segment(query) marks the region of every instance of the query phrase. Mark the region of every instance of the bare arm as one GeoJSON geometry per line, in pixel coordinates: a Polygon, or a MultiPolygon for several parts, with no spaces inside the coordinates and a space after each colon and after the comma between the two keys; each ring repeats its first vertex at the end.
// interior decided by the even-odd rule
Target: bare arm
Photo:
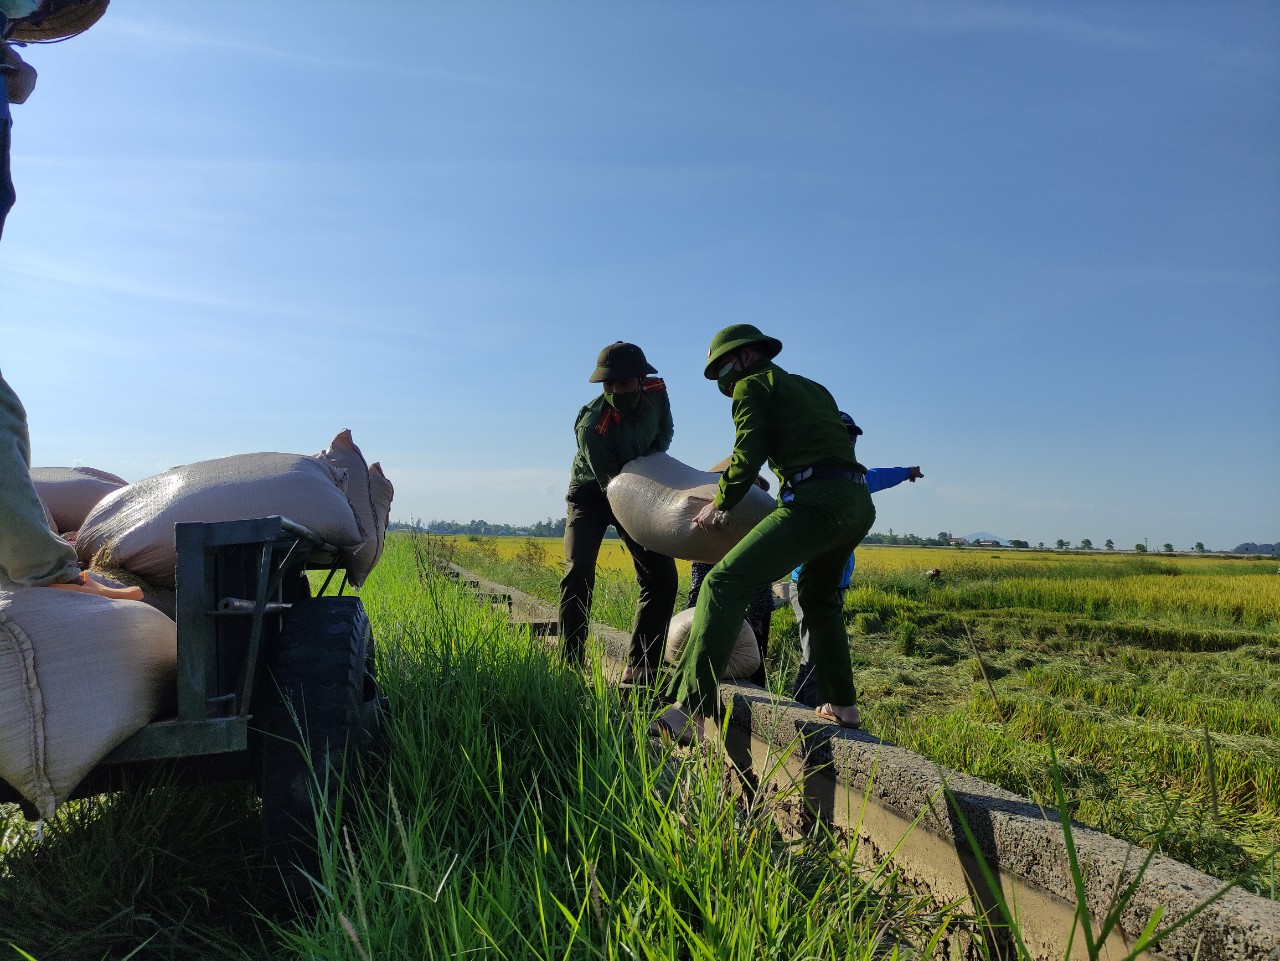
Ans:
{"type": "Polygon", "coordinates": [[[27,100],[36,85],[37,73],[33,67],[25,62],[9,43],[0,41],[0,67],[4,67],[3,74],[7,88],[7,96],[10,103],[22,104],[27,100]]]}

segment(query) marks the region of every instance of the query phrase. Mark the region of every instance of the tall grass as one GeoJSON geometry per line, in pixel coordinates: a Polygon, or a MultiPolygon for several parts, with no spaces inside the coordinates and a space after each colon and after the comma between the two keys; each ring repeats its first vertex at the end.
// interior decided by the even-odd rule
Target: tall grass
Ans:
{"type": "Polygon", "coordinates": [[[803,957],[871,958],[911,944],[928,950],[948,929],[950,914],[932,910],[918,897],[896,891],[892,878],[856,865],[854,853],[822,835],[789,844],[774,829],[767,804],[748,810],[736,803],[716,756],[674,755],[646,735],[652,704],[622,701],[598,672],[588,677],[561,665],[541,641],[515,632],[490,610],[475,607],[442,579],[405,593],[404,554],[393,551],[365,597],[375,624],[386,625],[380,675],[391,703],[390,762],[382,780],[358,800],[345,825],[336,826],[318,882],[320,909],[314,920],[280,929],[283,941],[302,956],[333,958],[415,958],[447,956],[705,958],[803,957]]]}

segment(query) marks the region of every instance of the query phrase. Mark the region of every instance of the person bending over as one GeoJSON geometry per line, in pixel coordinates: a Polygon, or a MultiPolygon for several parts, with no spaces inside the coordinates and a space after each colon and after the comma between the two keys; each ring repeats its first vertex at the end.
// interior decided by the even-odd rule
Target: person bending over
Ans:
{"type": "Polygon", "coordinates": [[[668,450],[675,430],[666,387],[637,345],[618,341],[602,349],[589,382],[602,384],[602,394],[580,409],[575,422],[577,450],[571,466],[564,545],[566,569],[560,584],[559,625],[563,657],[579,667],[584,661],[599,550],[608,527],[614,526],[630,553],[641,591],[633,629],[629,657],[622,678],[624,683],[645,682],[655,677],[661,663],[678,586],[675,559],[640,547],[615,518],[605,493],[609,481],[633,458],[668,450]]]}
{"type": "Polygon", "coordinates": [[[797,587],[806,612],[823,701],[816,711],[820,717],[849,728],[861,725],[838,589],[839,579],[848,556],[871,528],[875,513],[865,481],[865,468],[854,459],[835,401],[824,386],[773,364],[783,344],[749,324],[734,324],[719,331],[711,341],[703,376],[716,381],[721,392],[731,397],[735,437],[733,454],[714,497],[693,520],[699,527],[714,527],[743,497],[767,459],[782,484],[777,507],[711,568],[702,584],[688,643],[667,692],[674,702],[652,724],[650,731],[685,743],[702,738],[706,716],[720,709],[717,682],[730,653],[750,596],[758,586],[782,578],[798,565],[805,565],[797,587]]]}

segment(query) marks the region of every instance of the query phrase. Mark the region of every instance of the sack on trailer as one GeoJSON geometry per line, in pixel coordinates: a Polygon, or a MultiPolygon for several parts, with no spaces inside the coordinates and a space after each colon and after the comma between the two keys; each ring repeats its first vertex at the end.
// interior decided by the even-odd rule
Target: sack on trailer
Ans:
{"type": "Polygon", "coordinates": [[[17,588],[0,593],[0,776],[32,804],[42,817],[50,817],[98,761],[151,720],[172,710],[175,698],[176,627],[173,621],[146,604],[47,588],[17,588]]]}
{"type": "Polygon", "coordinates": [[[320,457],[270,452],[237,455],[185,465],[133,483],[110,494],[93,509],[82,525],[75,544],[81,564],[98,568],[127,570],[163,589],[176,586],[175,524],[181,522],[213,522],[281,515],[300,523],[334,546],[354,548],[364,541],[345,491],[345,474],[320,457]]]}
{"type": "Polygon", "coordinates": [[[39,496],[53,518],[56,532],[66,534],[78,531],[91,510],[108,495],[129,483],[115,474],[89,467],[44,467],[31,469],[30,476],[39,496]]]}
{"type": "Polygon", "coordinates": [[[383,472],[379,463],[368,465],[360,448],[354,443],[350,429],[339,432],[328,449],[317,455],[346,474],[346,495],[360,529],[361,542],[353,547],[344,547],[340,552],[340,562],[345,567],[349,581],[356,587],[361,586],[380,558],[384,546],[394,488],[383,472]]]}

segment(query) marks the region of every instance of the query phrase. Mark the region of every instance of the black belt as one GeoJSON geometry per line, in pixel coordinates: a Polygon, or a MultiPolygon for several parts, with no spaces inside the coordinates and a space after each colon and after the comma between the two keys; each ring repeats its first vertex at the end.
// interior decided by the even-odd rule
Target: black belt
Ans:
{"type": "Polygon", "coordinates": [[[850,480],[856,483],[866,485],[865,473],[849,469],[822,467],[810,467],[793,475],[786,480],[784,487],[793,488],[799,484],[812,479],[831,479],[850,480]]]}

